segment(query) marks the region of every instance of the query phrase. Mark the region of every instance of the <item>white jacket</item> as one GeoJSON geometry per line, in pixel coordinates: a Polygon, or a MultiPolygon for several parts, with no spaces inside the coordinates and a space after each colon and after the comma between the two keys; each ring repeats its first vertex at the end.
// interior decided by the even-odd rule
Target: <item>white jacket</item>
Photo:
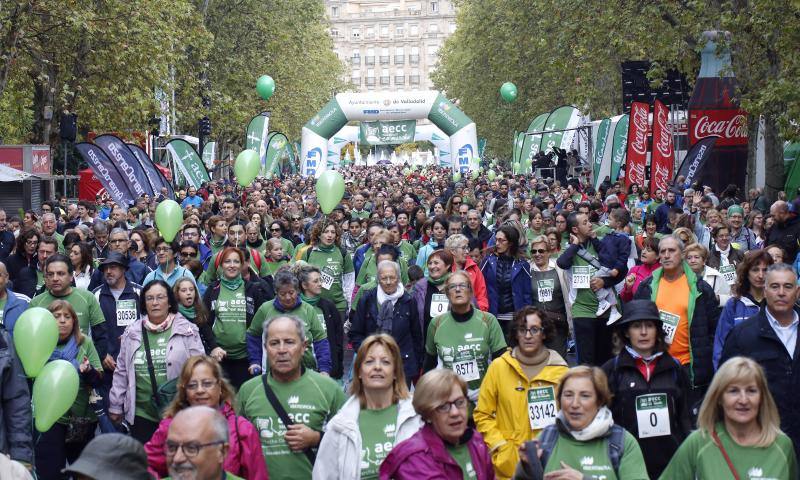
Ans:
{"type": "Polygon", "coordinates": [[[717,296],[719,297],[719,303],[720,307],[724,307],[725,305],[732,296],[731,292],[731,288],[725,280],[722,274],[717,270],[709,266],[705,266],[703,278],[712,288],[717,296]]]}
{"type": "MultiPolygon", "coordinates": [[[[362,441],[358,423],[360,408],[360,402],[357,396],[351,396],[338,412],[328,423],[317,453],[312,475],[313,480],[361,480],[361,471],[362,441]]],[[[411,437],[423,426],[423,422],[413,409],[411,396],[399,402],[396,436],[394,445],[411,437]]]]}

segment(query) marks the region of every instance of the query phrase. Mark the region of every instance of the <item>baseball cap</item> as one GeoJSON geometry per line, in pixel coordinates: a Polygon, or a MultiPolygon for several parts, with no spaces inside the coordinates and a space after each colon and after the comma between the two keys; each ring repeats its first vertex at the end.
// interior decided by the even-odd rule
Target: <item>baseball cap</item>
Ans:
{"type": "Polygon", "coordinates": [[[110,433],[97,436],[87,444],[78,460],[65,469],[63,473],[81,474],[97,480],[111,478],[118,480],[148,480],[152,478],[147,470],[147,456],[141,443],[129,436],[117,433],[110,433]]]}
{"type": "Polygon", "coordinates": [[[122,266],[123,268],[127,269],[129,263],[127,258],[118,252],[110,252],[104,260],[100,263],[99,268],[102,270],[104,266],[114,264],[122,266]]]}

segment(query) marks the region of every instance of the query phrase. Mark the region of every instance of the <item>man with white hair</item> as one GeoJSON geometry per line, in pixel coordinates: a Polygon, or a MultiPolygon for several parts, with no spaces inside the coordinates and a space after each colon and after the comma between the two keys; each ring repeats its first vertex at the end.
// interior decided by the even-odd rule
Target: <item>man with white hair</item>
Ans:
{"type": "Polygon", "coordinates": [[[165,450],[169,474],[173,480],[237,480],[242,478],[224,471],[223,464],[229,449],[229,436],[227,420],[219,411],[207,406],[194,406],[179,411],[170,424],[165,445],[165,450]]]}
{"type": "Polygon", "coordinates": [[[43,235],[55,238],[58,243],[58,253],[65,254],[64,246],[63,244],[64,236],[57,232],[58,223],[55,214],[51,213],[46,213],[41,216],[41,226],[43,235]]]}

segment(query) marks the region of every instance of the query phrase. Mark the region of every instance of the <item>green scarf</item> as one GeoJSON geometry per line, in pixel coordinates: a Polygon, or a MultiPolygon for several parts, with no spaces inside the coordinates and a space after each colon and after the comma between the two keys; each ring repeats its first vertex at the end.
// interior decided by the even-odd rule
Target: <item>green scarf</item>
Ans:
{"type": "Polygon", "coordinates": [[[215,240],[212,235],[209,241],[210,245],[216,249],[218,248],[222,248],[226,242],[227,238],[224,238],[220,240],[215,240]]]}
{"type": "Polygon", "coordinates": [[[190,307],[186,307],[179,303],[178,305],[178,309],[181,314],[187,319],[191,321],[195,319],[196,315],[196,311],[194,306],[190,307]]]}
{"type": "Polygon", "coordinates": [[[224,275],[220,275],[220,283],[227,289],[234,291],[238,290],[242,285],[244,281],[240,273],[236,278],[231,279],[227,279],[224,275]]]}
{"type": "Polygon", "coordinates": [[[450,275],[450,271],[445,274],[437,280],[432,279],[430,276],[427,277],[428,283],[437,286],[441,285],[445,282],[446,282],[450,275]]]}
{"type": "Polygon", "coordinates": [[[321,243],[320,243],[316,245],[315,244],[315,248],[320,251],[327,253],[333,252],[335,245],[333,244],[329,246],[326,246],[321,243]]]}
{"type": "Polygon", "coordinates": [[[300,293],[300,297],[302,301],[316,307],[321,297],[320,296],[310,297],[306,296],[304,293],[300,293]]]}

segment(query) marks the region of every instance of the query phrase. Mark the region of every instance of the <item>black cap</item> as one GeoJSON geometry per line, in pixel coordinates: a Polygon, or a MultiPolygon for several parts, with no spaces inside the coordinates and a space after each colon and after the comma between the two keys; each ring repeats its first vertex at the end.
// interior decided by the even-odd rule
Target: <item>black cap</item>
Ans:
{"type": "Polygon", "coordinates": [[[141,443],[131,437],[116,433],[97,435],[84,449],[80,457],[62,472],[79,474],[95,479],[112,478],[122,480],[143,480],[151,478],[147,471],[147,456],[141,443]]]}
{"type": "Polygon", "coordinates": [[[125,269],[127,269],[129,264],[127,257],[118,252],[110,252],[106,258],[100,263],[99,268],[102,270],[104,266],[114,264],[122,266],[125,269]]]}
{"type": "Polygon", "coordinates": [[[646,320],[655,321],[661,323],[661,321],[658,308],[654,302],[650,300],[643,300],[633,300],[623,304],[623,310],[621,318],[612,324],[615,326],[621,326],[628,323],[646,320]]]}

